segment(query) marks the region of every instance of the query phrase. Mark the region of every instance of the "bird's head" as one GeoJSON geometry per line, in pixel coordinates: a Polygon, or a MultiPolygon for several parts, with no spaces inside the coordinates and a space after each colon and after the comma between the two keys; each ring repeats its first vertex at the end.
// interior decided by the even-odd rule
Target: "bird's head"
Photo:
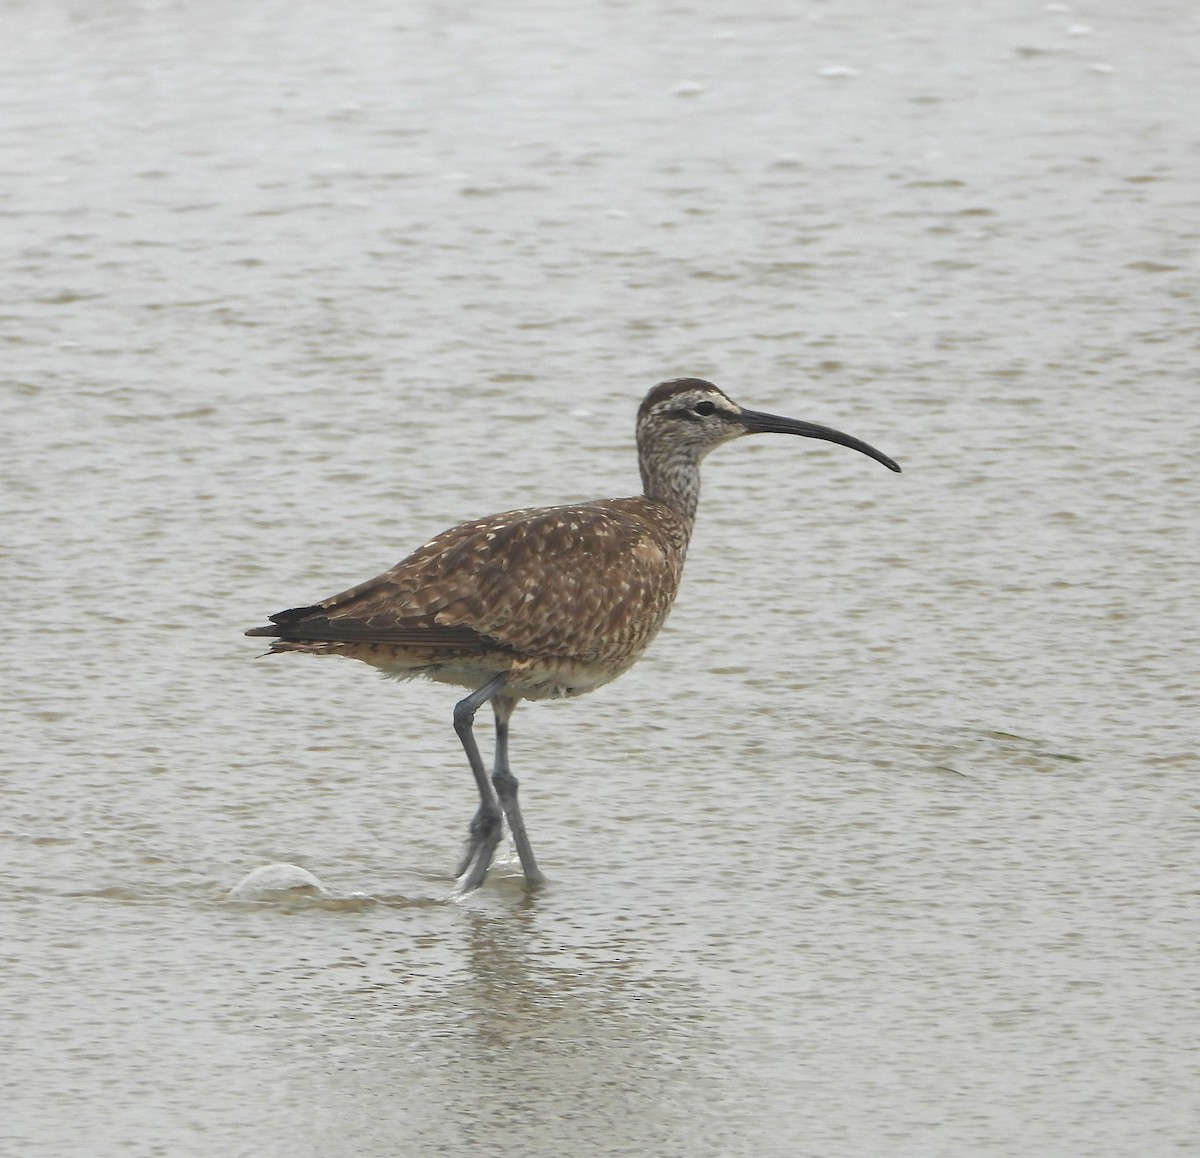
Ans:
{"type": "Polygon", "coordinates": [[[711,382],[694,378],[682,378],[661,382],[650,390],[639,408],[637,428],[639,449],[644,456],[674,459],[685,457],[696,463],[718,445],[749,434],[760,433],[791,434],[838,443],[870,456],[897,473],[901,469],[893,460],[865,442],[829,427],[742,408],[711,382]]]}

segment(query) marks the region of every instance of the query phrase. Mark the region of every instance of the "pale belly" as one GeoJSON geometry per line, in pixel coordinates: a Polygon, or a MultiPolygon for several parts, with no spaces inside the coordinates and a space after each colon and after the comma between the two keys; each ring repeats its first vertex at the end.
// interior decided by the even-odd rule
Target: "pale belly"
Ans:
{"type": "Polygon", "coordinates": [[[636,657],[618,667],[557,658],[524,659],[520,657],[468,658],[421,664],[374,657],[356,656],[382,672],[388,678],[401,679],[422,678],[475,690],[501,671],[508,674],[508,690],[523,699],[532,700],[564,698],[585,694],[613,680],[631,666],[636,657]]]}

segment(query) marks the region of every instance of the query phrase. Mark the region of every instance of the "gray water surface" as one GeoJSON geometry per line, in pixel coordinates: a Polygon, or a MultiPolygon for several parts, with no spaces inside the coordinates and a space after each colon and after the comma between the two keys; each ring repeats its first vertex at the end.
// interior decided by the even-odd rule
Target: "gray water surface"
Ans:
{"type": "Polygon", "coordinates": [[[0,335],[0,573],[9,608],[1,673],[0,1152],[32,1158],[86,1155],[1142,1156],[1195,1151],[1200,1137],[1199,784],[1200,414],[1200,16],[1184,3],[713,3],[111,3],[0,6],[0,335]],[[452,688],[389,684],[349,662],[256,656],[242,629],[379,572],[449,523],[514,506],[634,492],[633,413],[650,384],[680,374],[711,377],[746,405],[842,427],[900,460],[900,477],[840,447],[764,436],[714,454],[683,590],[667,629],[632,673],[582,701],[520,708],[512,744],[529,829],[550,884],[529,895],[509,855],[477,895],[448,899],[474,788],[450,725],[452,688]],[[230,899],[251,871],[283,862],[313,873],[325,890],[230,899]]]}

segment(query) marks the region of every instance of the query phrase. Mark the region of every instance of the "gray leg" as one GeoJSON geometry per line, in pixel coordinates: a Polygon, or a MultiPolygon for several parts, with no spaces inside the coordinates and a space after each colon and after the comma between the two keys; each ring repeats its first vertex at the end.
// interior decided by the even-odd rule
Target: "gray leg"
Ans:
{"type": "Polygon", "coordinates": [[[502,834],[503,824],[501,811],[481,758],[473,733],[474,716],[479,706],[500,692],[506,681],[506,674],[500,673],[459,702],[454,709],[454,725],[475,777],[480,796],[480,806],[470,824],[465,852],[456,874],[460,879],[460,892],[470,892],[482,884],[502,834]]]}
{"type": "Polygon", "coordinates": [[[531,884],[541,884],[545,878],[538,868],[526,831],[518,803],[518,781],[512,773],[508,761],[508,721],[516,705],[516,699],[501,693],[492,696],[492,704],[495,716],[496,746],[494,767],[491,780],[509,825],[526,879],[531,884]]]}

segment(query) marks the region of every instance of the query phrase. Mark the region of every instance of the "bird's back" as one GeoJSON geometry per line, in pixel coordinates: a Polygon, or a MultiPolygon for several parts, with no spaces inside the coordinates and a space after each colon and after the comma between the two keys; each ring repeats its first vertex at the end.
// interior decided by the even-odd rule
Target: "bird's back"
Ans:
{"type": "Polygon", "coordinates": [[[547,694],[569,694],[606,683],[634,663],[663,624],[677,591],[690,530],[668,506],[640,497],[504,512],[448,529],[380,576],[313,605],[272,615],[272,624],[248,633],[276,637],[271,650],[334,653],[363,659],[394,674],[424,674],[456,683],[471,683],[480,671],[511,670],[517,683],[550,677],[547,694]]]}

